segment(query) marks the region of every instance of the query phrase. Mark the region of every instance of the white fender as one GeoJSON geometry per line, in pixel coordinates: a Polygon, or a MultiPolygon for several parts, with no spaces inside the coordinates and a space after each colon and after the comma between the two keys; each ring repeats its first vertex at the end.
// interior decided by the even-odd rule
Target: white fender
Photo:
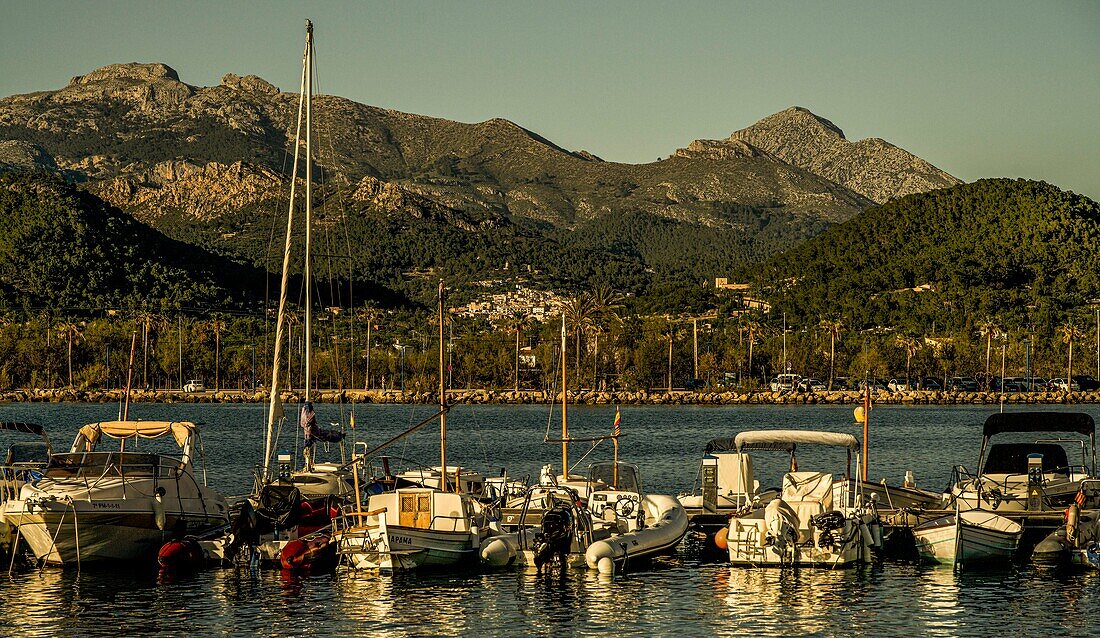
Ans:
{"type": "Polygon", "coordinates": [[[516,558],[519,546],[517,535],[513,533],[490,537],[481,542],[480,553],[482,562],[491,567],[504,567],[510,565],[516,558]]]}

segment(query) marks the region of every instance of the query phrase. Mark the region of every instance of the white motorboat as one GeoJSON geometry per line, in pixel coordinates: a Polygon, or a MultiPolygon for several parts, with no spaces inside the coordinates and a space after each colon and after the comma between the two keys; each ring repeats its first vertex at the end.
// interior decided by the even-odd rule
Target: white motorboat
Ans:
{"type": "MultiPolygon", "coordinates": [[[[438,293],[440,465],[434,473],[428,472],[416,477],[430,485],[408,486],[370,496],[364,511],[357,489],[355,511],[343,513],[334,535],[341,561],[355,568],[390,572],[424,568],[451,568],[469,563],[476,563],[481,542],[489,532],[486,506],[473,495],[460,491],[463,475],[461,468],[448,465],[446,455],[447,411],[444,366],[444,284],[440,280],[438,293]],[[434,475],[436,486],[430,486],[434,475]]],[[[475,482],[483,488],[483,481],[475,482]]]]}
{"type": "Polygon", "coordinates": [[[80,429],[69,453],[53,453],[42,477],[23,486],[17,499],[10,500],[2,506],[5,519],[12,524],[38,560],[50,564],[79,564],[83,562],[151,558],[165,541],[226,524],[227,508],[224,498],[194,475],[193,458],[202,451],[197,427],[191,422],[147,421],[111,421],[86,425],[80,429]],[[137,450],[144,440],[175,441],[181,452],[179,456],[137,450]],[[97,451],[104,436],[121,441],[118,451],[97,451]]]}
{"type": "Polygon", "coordinates": [[[531,488],[517,518],[515,531],[490,537],[482,544],[481,556],[484,563],[493,567],[515,566],[540,567],[557,556],[566,566],[587,567],[608,573],[624,569],[631,563],[674,551],[688,530],[687,515],[676,497],[642,493],[639,469],[635,465],[613,461],[592,464],[587,481],[586,498],[573,487],[558,485],[542,485],[531,488]]]}
{"type": "Polygon", "coordinates": [[[755,480],[752,455],[736,451],[734,437],[714,438],[706,444],[699,471],[698,486],[691,494],[681,494],[678,498],[688,514],[691,524],[696,528],[712,533],[726,526],[730,515],[747,512],[750,508],[762,506],[777,496],[778,492],[774,489],[761,491],[759,481],[755,480]]]}
{"type": "Polygon", "coordinates": [[[53,452],[48,436],[41,425],[22,422],[0,422],[0,432],[9,432],[21,438],[10,442],[0,463],[0,558],[8,561],[15,539],[15,528],[7,523],[2,509],[5,502],[18,498],[23,485],[39,477],[53,452]],[[34,440],[21,435],[30,435],[34,440]]]}
{"type": "Polygon", "coordinates": [[[848,463],[844,480],[835,481],[832,474],[814,471],[790,471],[783,475],[781,494],[764,506],[730,518],[728,530],[716,533],[716,543],[722,548],[723,541],[733,564],[751,566],[811,565],[832,567],[870,561],[872,549],[881,546],[881,528],[873,502],[863,499],[861,494],[848,489],[853,452],[858,456],[860,444],[851,434],[796,430],[744,431],[735,437],[735,451],[742,453],[755,450],[788,452],[792,469],[797,467],[796,449],[799,444],[842,448],[847,451],[848,463]]]}
{"type": "Polygon", "coordinates": [[[354,568],[387,572],[406,571],[419,568],[443,568],[476,563],[480,545],[488,532],[487,520],[480,504],[468,495],[423,487],[410,487],[371,496],[365,512],[347,512],[342,516],[343,527],[337,530],[338,552],[343,562],[354,568]]]}
{"type": "MultiPolygon", "coordinates": [[[[1095,422],[1090,415],[1082,413],[1047,412],[992,413],[984,424],[983,437],[976,473],[971,475],[963,466],[956,467],[953,484],[946,496],[948,507],[962,509],[983,509],[1009,515],[1021,514],[1027,512],[1058,511],[1068,506],[1080,491],[1081,483],[1096,476],[1095,422]],[[1072,433],[1082,435],[1088,439],[1048,438],[1025,442],[991,442],[992,437],[1005,433],[1044,434],[1072,433]],[[1080,448],[1081,464],[1071,464],[1064,444],[1080,448]]],[[[1085,505],[1089,509],[1099,507],[1100,503],[1092,502],[1085,505]]]]}
{"type": "Polygon", "coordinates": [[[916,541],[917,550],[923,560],[932,562],[952,564],[959,567],[979,565],[1003,565],[1012,558],[1018,548],[1023,529],[1020,524],[1008,518],[982,510],[963,510],[956,513],[941,517],[914,527],[912,531],[916,541]]]}
{"type": "Polygon", "coordinates": [[[688,530],[688,519],[682,504],[673,496],[643,494],[639,469],[635,465],[615,461],[592,464],[588,483],[593,486],[588,498],[588,508],[594,517],[613,524],[611,537],[591,542],[584,554],[589,569],[597,569],[602,573],[612,573],[626,568],[629,563],[674,551],[688,530]]]}
{"type": "Polygon", "coordinates": [[[566,567],[585,567],[585,551],[593,541],[610,537],[611,527],[600,520],[595,520],[576,489],[547,483],[530,487],[500,511],[500,526],[509,530],[485,538],[480,549],[480,556],[484,565],[495,568],[508,567],[540,568],[557,557],[566,567]]]}

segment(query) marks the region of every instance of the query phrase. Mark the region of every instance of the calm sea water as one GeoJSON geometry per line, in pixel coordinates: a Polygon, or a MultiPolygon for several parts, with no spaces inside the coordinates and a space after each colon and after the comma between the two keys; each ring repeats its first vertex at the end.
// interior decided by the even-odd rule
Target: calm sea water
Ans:
{"type": "MultiPolygon", "coordinates": [[[[425,635],[508,636],[640,635],[988,636],[992,633],[1019,635],[1100,636],[1100,572],[1075,573],[1024,565],[998,572],[954,574],[952,570],[892,562],[843,571],[738,569],[717,562],[690,536],[675,555],[610,579],[582,571],[541,575],[517,572],[382,576],[341,571],[302,576],[276,571],[213,570],[169,580],[135,566],[105,570],[23,572],[0,580],[0,636],[218,635],[383,636],[425,635]]],[[[748,429],[803,428],[859,433],[849,406],[635,407],[624,407],[621,458],[639,464],[649,492],[677,493],[691,490],[706,440],[748,429]]],[[[872,412],[870,475],[897,484],[910,469],[922,487],[940,489],[949,481],[953,464],[975,465],[987,407],[880,407],[872,412]]],[[[542,443],[549,413],[543,406],[459,406],[449,416],[448,459],[495,475],[504,466],[513,475],[536,477],[543,463],[560,463],[560,446],[542,443]]],[[[247,492],[260,451],[262,405],[134,405],[130,416],[146,419],[187,419],[203,425],[209,481],[228,495],[247,492]]],[[[1,420],[31,420],[47,426],[57,448],[66,448],[80,424],[117,417],[117,408],[106,405],[23,404],[0,406],[1,420]]],[[[356,439],[376,443],[432,414],[426,406],[356,406],[356,439]]],[[[438,464],[438,430],[429,426],[391,449],[392,455],[438,464]]],[[[609,432],[615,409],[600,407],[570,410],[571,431],[577,435],[609,432]]],[[[843,471],[843,452],[801,452],[801,468],[843,471]]],[[[757,459],[757,475],[765,485],[777,484],[786,459],[766,456],[757,459]]],[[[320,421],[347,420],[350,410],[318,405],[320,421]]],[[[595,448],[577,469],[612,456],[607,442],[595,448]]],[[[286,428],[280,448],[294,450],[294,428],[286,428]]],[[[588,444],[576,444],[570,451],[575,462],[588,450],[588,444]]],[[[1100,419],[1100,409],[1084,405],[1080,409],[1100,419]]],[[[549,429],[561,428],[556,412],[549,429]]]]}

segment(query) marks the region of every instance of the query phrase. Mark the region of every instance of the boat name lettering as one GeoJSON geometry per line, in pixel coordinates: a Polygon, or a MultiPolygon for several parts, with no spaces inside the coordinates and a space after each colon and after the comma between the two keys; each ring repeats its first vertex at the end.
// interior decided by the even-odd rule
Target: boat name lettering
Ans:
{"type": "Polygon", "coordinates": [[[118,503],[93,503],[93,508],[100,509],[121,509],[121,505],[118,503]]]}
{"type": "Polygon", "coordinates": [[[406,545],[412,545],[413,543],[411,537],[393,535],[395,536],[391,536],[391,543],[406,545]]]}

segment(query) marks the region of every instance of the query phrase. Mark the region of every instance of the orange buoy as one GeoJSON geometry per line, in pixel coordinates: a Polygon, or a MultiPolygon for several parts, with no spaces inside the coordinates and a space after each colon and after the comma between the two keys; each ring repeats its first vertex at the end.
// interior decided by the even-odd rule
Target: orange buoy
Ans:
{"type": "Polygon", "coordinates": [[[714,543],[720,550],[728,550],[728,527],[723,527],[714,534],[714,543]]]}

